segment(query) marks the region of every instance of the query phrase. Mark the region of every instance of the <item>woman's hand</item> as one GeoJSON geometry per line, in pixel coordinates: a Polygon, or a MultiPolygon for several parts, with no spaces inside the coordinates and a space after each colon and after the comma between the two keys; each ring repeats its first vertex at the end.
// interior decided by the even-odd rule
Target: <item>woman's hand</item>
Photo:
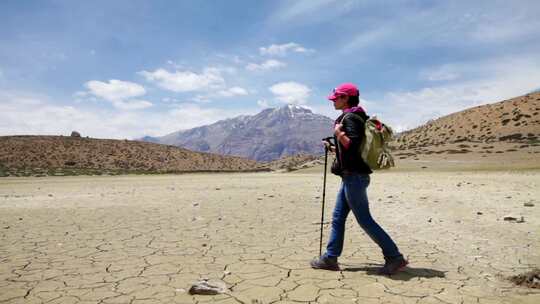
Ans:
{"type": "Polygon", "coordinates": [[[334,131],[338,141],[341,143],[345,150],[347,150],[349,147],[351,143],[351,141],[349,137],[348,138],[346,134],[342,129],[343,125],[341,124],[336,124],[334,128],[334,131]]]}
{"type": "Polygon", "coordinates": [[[329,141],[324,140],[322,141],[326,149],[331,152],[335,152],[335,146],[330,143],[329,141]]]}
{"type": "Polygon", "coordinates": [[[334,133],[338,139],[342,136],[346,135],[345,134],[344,130],[343,132],[342,129],[343,125],[341,124],[336,124],[334,127],[334,133]]]}

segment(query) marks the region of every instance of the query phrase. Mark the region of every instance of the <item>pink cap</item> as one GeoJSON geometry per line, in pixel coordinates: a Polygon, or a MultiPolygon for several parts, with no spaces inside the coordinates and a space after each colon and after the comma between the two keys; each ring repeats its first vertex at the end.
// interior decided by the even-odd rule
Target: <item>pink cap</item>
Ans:
{"type": "Polygon", "coordinates": [[[332,94],[328,96],[328,99],[333,101],[339,96],[359,96],[359,91],[357,87],[354,84],[350,83],[345,83],[340,85],[334,89],[333,90],[332,94]]]}

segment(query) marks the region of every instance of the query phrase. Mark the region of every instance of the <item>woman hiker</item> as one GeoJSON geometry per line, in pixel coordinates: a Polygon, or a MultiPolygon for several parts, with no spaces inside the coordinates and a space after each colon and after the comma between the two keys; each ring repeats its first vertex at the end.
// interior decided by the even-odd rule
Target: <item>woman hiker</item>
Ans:
{"type": "Polygon", "coordinates": [[[374,242],[381,248],[386,264],[379,270],[379,274],[392,275],[404,268],[408,263],[390,237],[375,221],[370,214],[367,193],[367,188],[370,182],[370,175],[372,171],[357,153],[360,144],[364,136],[364,126],[363,122],[369,118],[359,105],[359,91],[353,83],[345,83],[334,89],[328,99],[332,101],[336,110],[341,110],[342,114],[336,119],[334,127],[334,141],[336,145],[331,146],[325,141],[326,147],[337,154],[331,168],[332,173],[341,177],[342,181],[337,197],[336,203],[333,213],[331,231],[325,254],[311,261],[311,267],[316,269],[339,270],[338,259],[342,252],[344,240],[345,225],[348,214],[352,211],[358,223],[374,242]],[[348,115],[343,119],[347,113],[354,113],[357,115],[348,115]]]}

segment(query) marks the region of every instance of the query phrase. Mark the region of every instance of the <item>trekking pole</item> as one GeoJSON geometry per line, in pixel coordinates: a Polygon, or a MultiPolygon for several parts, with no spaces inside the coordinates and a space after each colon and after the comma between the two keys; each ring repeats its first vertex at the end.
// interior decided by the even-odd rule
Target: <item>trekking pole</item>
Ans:
{"type": "MultiPolygon", "coordinates": [[[[323,182],[322,203],[321,217],[320,230],[320,239],[319,258],[322,254],[322,245],[323,231],[324,219],[325,199],[326,178],[327,172],[327,167],[328,149],[329,149],[327,145],[325,145],[325,156],[324,165],[323,182]]],[[[323,141],[325,141],[329,143],[330,138],[328,137],[323,139],[323,141]]]]}

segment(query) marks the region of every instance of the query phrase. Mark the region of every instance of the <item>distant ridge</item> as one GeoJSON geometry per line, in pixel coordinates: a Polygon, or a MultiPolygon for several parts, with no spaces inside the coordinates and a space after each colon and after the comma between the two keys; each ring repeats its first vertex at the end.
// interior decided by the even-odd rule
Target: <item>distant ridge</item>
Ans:
{"type": "Polygon", "coordinates": [[[473,142],[483,142],[487,143],[504,141],[528,142],[537,140],[540,136],[540,93],[532,93],[526,95],[495,103],[475,107],[451,114],[429,122],[417,128],[408,131],[402,132],[397,140],[397,149],[404,149],[430,146],[468,141],[473,142]]]}
{"type": "Polygon", "coordinates": [[[508,168],[540,168],[540,93],[533,93],[499,102],[475,107],[451,114],[429,122],[417,128],[400,133],[391,144],[396,160],[424,161],[429,160],[437,162],[451,159],[462,164],[477,161],[490,164],[491,168],[499,167],[504,164],[508,168]]]}
{"type": "Polygon", "coordinates": [[[56,136],[0,136],[0,176],[15,175],[53,175],[139,173],[153,173],[216,172],[255,171],[263,169],[256,161],[238,157],[224,156],[215,154],[196,152],[173,146],[137,141],[56,136]]]}
{"type": "Polygon", "coordinates": [[[286,105],[279,108],[268,108],[253,116],[243,116],[222,120],[213,124],[176,132],[160,137],[145,137],[140,140],[178,146],[196,151],[207,152],[244,157],[260,161],[270,161],[289,156],[300,154],[321,155],[323,151],[321,144],[321,139],[332,134],[332,128],[333,120],[327,117],[313,113],[309,108],[293,105],[286,105]]]}
{"type": "Polygon", "coordinates": [[[529,94],[540,93],[540,87],[534,90],[527,94],[529,94]]]}

